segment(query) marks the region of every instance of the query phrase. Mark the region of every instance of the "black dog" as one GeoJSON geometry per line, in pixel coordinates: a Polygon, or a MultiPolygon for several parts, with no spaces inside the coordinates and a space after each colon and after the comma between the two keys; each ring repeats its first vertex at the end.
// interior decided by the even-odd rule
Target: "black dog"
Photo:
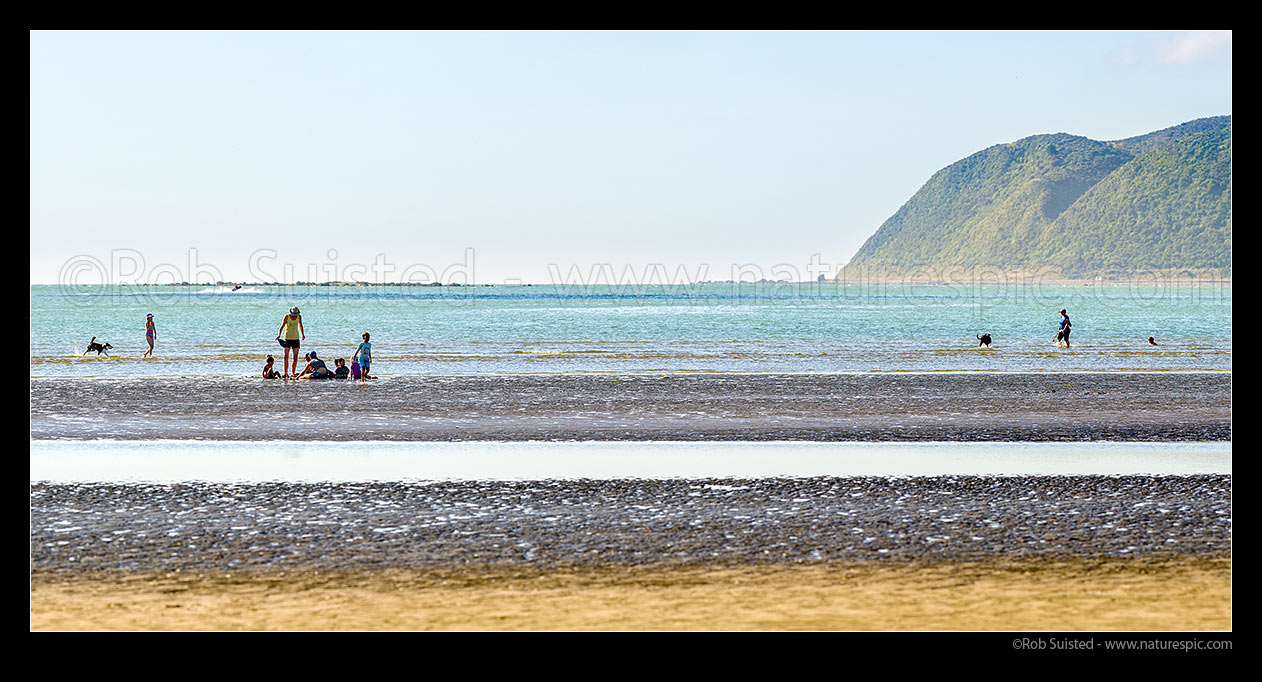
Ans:
{"type": "Polygon", "coordinates": [[[84,356],[89,352],[96,351],[99,356],[103,351],[107,357],[108,355],[107,350],[112,348],[112,345],[108,343],[102,344],[96,342],[96,337],[94,336],[85,351],[84,356]]]}
{"type": "Polygon", "coordinates": [[[979,347],[984,346],[991,347],[992,343],[991,335],[989,333],[977,336],[979,340],[979,347]]]}

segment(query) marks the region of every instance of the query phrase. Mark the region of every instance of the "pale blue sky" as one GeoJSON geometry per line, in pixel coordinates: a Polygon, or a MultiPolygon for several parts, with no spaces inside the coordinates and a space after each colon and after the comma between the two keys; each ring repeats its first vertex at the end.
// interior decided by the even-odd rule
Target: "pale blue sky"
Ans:
{"type": "Polygon", "coordinates": [[[144,278],[164,264],[187,274],[190,249],[227,279],[248,279],[251,253],[270,248],[277,255],[256,265],[279,280],[287,262],[298,279],[310,279],[309,266],[371,264],[381,254],[398,269],[421,263],[440,273],[473,251],[476,282],[549,281],[549,264],[563,272],[609,263],[618,273],[655,264],[726,280],[734,265],[793,265],[804,273],[812,257],[837,268],[938,169],[991,145],[1041,133],[1066,132],[1104,140],[1141,134],[1197,118],[1231,113],[1231,33],[1175,32],[824,32],[154,33],[36,32],[31,34],[31,282],[52,283],[75,257],[90,256],[109,266],[112,252],[128,249],[144,256],[144,278]]]}

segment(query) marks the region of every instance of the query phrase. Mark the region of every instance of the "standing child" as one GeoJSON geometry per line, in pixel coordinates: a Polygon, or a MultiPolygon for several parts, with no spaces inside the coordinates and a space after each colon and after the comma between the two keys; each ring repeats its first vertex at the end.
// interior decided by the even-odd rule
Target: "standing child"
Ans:
{"type": "Polygon", "coordinates": [[[371,361],[371,345],[369,341],[370,337],[369,333],[366,332],[362,334],[363,341],[358,347],[353,358],[359,364],[361,382],[365,381],[370,378],[369,372],[371,361]]]}
{"type": "Polygon", "coordinates": [[[152,357],[153,355],[156,338],[156,327],[153,320],[153,314],[151,313],[147,315],[146,322],[146,339],[148,346],[148,350],[144,353],[143,357],[152,357]]]}

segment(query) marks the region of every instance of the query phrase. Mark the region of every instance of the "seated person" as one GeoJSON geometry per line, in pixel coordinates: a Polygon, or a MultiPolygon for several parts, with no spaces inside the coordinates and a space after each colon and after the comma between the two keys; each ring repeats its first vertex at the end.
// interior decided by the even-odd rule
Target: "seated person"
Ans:
{"type": "Polygon", "coordinates": [[[341,380],[348,379],[350,375],[350,369],[346,364],[344,358],[339,358],[335,360],[336,371],[335,369],[335,378],[341,380]]]}
{"type": "Polygon", "coordinates": [[[323,361],[318,358],[314,351],[306,354],[304,358],[308,361],[305,368],[298,376],[299,379],[327,379],[333,377],[332,373],[327,367],[323,361]]]}
{"type": "Polygon", "coordinates": [[[266,379],[279,378],[280,374],[274,369],[274,357],[269,354],[266,358],[266,363],[262,371],[262,377],[266,379]]]}

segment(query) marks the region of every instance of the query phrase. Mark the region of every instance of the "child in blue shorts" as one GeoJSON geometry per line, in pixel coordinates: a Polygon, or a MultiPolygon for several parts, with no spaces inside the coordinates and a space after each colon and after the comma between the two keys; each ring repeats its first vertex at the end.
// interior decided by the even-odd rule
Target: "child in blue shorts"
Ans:
{"type": "Polygon", "coordinates": [[[353,357],[353,361],[357,361],[360,371],[361,382],[371,378],[369,372],[371,361],[371,346],[369,333],[366,332],[362,334],[363,341],[358,347],[353,357]]]}

